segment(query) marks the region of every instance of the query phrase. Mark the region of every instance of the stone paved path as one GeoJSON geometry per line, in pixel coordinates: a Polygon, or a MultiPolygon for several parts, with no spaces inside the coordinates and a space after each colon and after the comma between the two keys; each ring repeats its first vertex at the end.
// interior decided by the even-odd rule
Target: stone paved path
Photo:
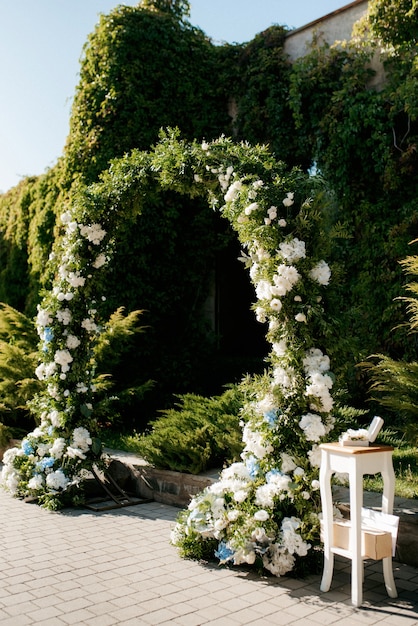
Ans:
{"type": "Polygon", "coordinates": [[[337,560],[331,592],[323,593],[319,591],[320,576],[310,576],[306,580],[260,577],[250,570],[220,568],[216,565],[183,560],[169,543],[169,534],[178,512],[177,508],[154,502],[101,513],[85,510],[67,510],[57,513],[49,512],[31,504],[14,499],[0,489],[1,564],[0,569],[0,626],[38,625],[43,626],[111,626],[115,625],[134,626],[194,626],[205,624],[224,626],[263,625],[308,626],[312,625],[365,626],[381,625],[406,626],[418,625],[418,569],[394,562],[394,571],[399,597],[391,600],[386,594],[380,562],[366,564],[363,608],[352,608],[350,597],[350,570],[348,561],[337,560]]]}

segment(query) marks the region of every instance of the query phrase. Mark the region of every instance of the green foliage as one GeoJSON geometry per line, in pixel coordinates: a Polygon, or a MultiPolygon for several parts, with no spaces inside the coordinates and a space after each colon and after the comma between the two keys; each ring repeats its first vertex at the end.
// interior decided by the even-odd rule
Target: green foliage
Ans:
{"type": "Polygon", "coordinates": [[[0,308],[0,410],[1,420],[10,426],[11,425],[30,428],[31,422],[27,402],[41,389],[41,384],[34,375],[35,370],[38,363],[38,353],[37,349],[38,337],[33,323],[25,316],[8,305],[1,303],[0,308]]]}
{"type": "MultiPolygon", "coordinates": [[[[267,29],[247,44],[214,46],[204,33],[187,22],[190,6],[186,0],[147,0],[134,7],[119,6],[100,21],[84,47],[78,85],[71,114],[70,131],[62,159],[42,177],[26,179],[0,199],[0,299],[32,317],[44,289],[50,288],[53,277],[47,263],[54,239],[60,236],[56,221],[80,181],[95,182],[109,165],[121,189],[124,176],[126,191],[137,167],[146,166],[129,160],[118,166],[113,160],[136,149],[147,150],[158,141],[160,127],[179,127],[184,138],[211,139],[223,134],[255,144],[266,143],[277,158],[308,169],[314,162],[335,192],[331,218],[344,235],[333,241],[332,264],[336,287],[328,296],[339,340],[331,355],[337,376],[358,404],[362,404],[366,384],[354,363],[372,353],[387,353],[390,358],[417,359],[417,344],[401,331],[402,306],[394,297],[402,291],[402,276],[398,261],[406,256],[409,242],[417,233],[418,60],[416,53],[416,0],[371,0],[363,37],[343,46],[322,46],[315,39],[310,53],[291,65],[283,52],[285,29],[278,25],[267,29]],[[372,68],[378,59],[385,64],[385,81],[375,88],[372,68]]],[[[211,385],[214,371],[220,371],[220,354],[201,310],[213,284],[213,271],[232,234],[221,235],[218,220],[204,202],[180,196],[174,186],[163,189],[151,182],[145,191],[133,186],[118,206],[127,218],[118,235],[115,253],[103,284],[108,306],[103,309],[105,318],[122,305],[127,311],[143,309],[143,323],[150,328],[144,337],[138,336],[116,375],[136,388],[151,379],[156,381],[147,403],[132,404],[126,416],[127,426],[143,426],[157,407],[168,406],[173,393],[218,393],[211,385]],[[137,205],[142,206],[142,218],[130,221],[137,205]]],[[[220,384],[231,379],[229,370],[220,384]]]]}
{"type": "Polygon", "coordinates": [[[217,50],[200,30],[178,20],[177,12],[167,11],[168,2],[151,2],[135,7],[119,6],[108,16],[102,16],[98,25],[85,46],[80,72],[80,81],[75,95],[70,124],[70,133],[65,151],[67,179],[71,181],[79,173],[89,182],[96,179],[102,170],[106,169],[113,158],[121,156],[133,148],[147,149],[157,141],[159,128],[169,126],[180,126],[183,135],[190,139],[205,136],[212,138],[228,130],[227,91],[219,82],[217,67],[217,50]]]}
{"type": "Polygon", "coordinates": [[[140,436],[136,448],[138,453],[151,464],[159,468],[197,474],[212,468],[219,468],[238,459],[243,447],[241,429],[239,425],[239,416],[243,398],[243,394],[238,387],[231,387],[220,396],[208,398],[192,394],[181,395],[174,408],[161,411],[162,416],[150,424],[151,430],[140,436]]]}
{"type": "Polygon", "coordinates": [[[418,42],[418,5],[417,0],[371,0],[369,3],[369,17],[371,29],[381,40],[387,46],[400,46],[404,48],[406,46],[415,46],[418,42]]]}
{"type": "Polygon", "coordinates": [[[0,449],[5,447],[9,444],[12,437],[12,432],[9,427],[0,422],[0,449]]]}
{"type": "MultiPolygon", "coordinates": [[[[34,415],[29,401],[44,388],[45,384],[34,375],[39,362],[38,344],[39,338],[33,321],[7,304],[0,303],[0,413],[2,421],[27,433],[33,426],[34,415]]],[[[140,398],[144,397],[152,388],[152,381],[147,381],[135,387],[129,386],[129,381],[118,378],[118,370],[120,363],[132,350],[132,345],[136,335],[145,332],[144,327],[137,325],[143,311],[134,311],[125,316],[121,307],[112,314],[102,330],[99,341],[94,347],[94,359],[96,366],[94,382],[95,386],[96,410],[98,421],[103,425],[120,421],[120,415],[140,398]]]]}
{"type": "MultiPolygon", "coordinates": [[[[416,445],[418,444],[418,363],[401,360],[395,360],[383,354],[378,354],[370,357],[370,361],[361,363],[361,367],[368,373],[370,381],[370,391],[373,399],[392,414],[394,425],[403,431],[407,440],[416,445]]],[[[413,296],[400,298],[408,304],[407,310],[410,318],[409,325],[410,337],[414,338],[418,329],[418,283],[416,281],[408,283],[407,288],[413,296]]],[[[405,271],[416,278],[418,277],[418,255],[406,257],[401,263],[405,271]]]]}

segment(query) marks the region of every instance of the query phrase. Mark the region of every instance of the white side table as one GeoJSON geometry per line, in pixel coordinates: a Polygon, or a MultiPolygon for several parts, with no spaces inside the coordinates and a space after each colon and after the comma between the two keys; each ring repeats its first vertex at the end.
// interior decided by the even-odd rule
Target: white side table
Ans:
{"type": "MultiPolygon", "coordinates": [[[[362,605],[363,561],[361,551],[361,511],[363,504],[363,475],[381,473],[383,480],[382,512],[392,514],[395,484],[395,477],[392,460],[393,447],[380,445],[371,445],[367,447],[353,446],[343,446],[338,443],[326,443],[320,445],[321,453],[320,484],[323,519],[324,543],[324,569],[320,588],[324,593],[330,589],[333,574],[334,554],[339,554],[352,560],[352,574],[351,579],[352,603],[357,607],[362,605]],[[348,473],[350,493],[350,517],[351,521],[350,540],[348,550],[333,546],[333,506],[331,486],[331,477],[334,472],[348,473]]],[[[382,558],[385,585],[389,596],[393,598],[398,597],[393,576],[392,563],[392,556],[382,558]]]]}

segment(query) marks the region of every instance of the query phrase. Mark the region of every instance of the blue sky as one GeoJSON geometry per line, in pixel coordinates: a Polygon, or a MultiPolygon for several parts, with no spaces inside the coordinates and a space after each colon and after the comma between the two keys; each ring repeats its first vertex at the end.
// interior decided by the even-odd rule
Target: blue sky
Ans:
{"type": "MultiPolygon", "coordinates": [[[[78,80],[79,62],[87,35],[93,31],[100,13],[108,13],[119,4],[136,5],[138,0],[115,1],[111,0],[0,0],[0,73],[2,87],[0,101],[0,191],[6,191],[25,176],[40,174],[53,165],[62,152],[68,132],[71,103],[78,80]]],[[[216,42],[241,43],[249,41],[258,33],[275,23],[296,28],[348,4],[350,0],[191,0],[191,23],[199,27],[216,42]]]]}

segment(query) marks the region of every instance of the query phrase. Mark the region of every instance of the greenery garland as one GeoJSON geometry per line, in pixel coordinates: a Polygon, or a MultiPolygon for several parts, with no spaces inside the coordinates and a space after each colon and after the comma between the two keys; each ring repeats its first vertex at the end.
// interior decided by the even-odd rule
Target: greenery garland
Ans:
{"type": "MultiPolygon", "coordinates": [[[[41,425],[24,439],[21,446],[5,453],[2,484],[16,496],[35,496],[42,505],[56,508],[64,503],[69,494],[75,494],[85,471],[100,458],[100,442],[94,438],[95,428],[92,347],[100,332],[100,281],[116,241],[118,226],[127,216],[119,211],[127,190],[134,185],[146,196],[147,183],[157,180],[161,187],[193,196],[202,195],[231,222],[244,249],[242,259],[248,268],[258,297],[254,307],[258,321],[268,324],[267,337],[272,346],[268,371],[251,384],[242,413],[244,450],[241,461],[224,470],[220,481],[195,498],[177,526],[172,540],[188,556],[200,552],[207,541],[221,562],[248,563],[260,562],[276,576],[294,569],[302,558],[318,555],[319,539],[318,443],[326,439],[334,427],[332,389],[333,380],[325,347],[330,332],[324,309],[322,290],[329,283],[331,271],[322,254],[326,247],[321,227],[321,206],[324,201],[316,180],[296,170],[289,172],[264,147],[236,144],[223,137],[210,143],[183,143],[175,130],[163,135],[152,153],[137,152],[114,163],[98,185],[80,188],[74,201],[61,217],[65,235],[49,260],[56,279],[38,310],[37,326],[40,339],[40,363],[36,374],[47,381],[47,388],[32,403],[41,425]]],[[[140,203],[132,208],[132,216],[141,210],[140,203]]]]}

